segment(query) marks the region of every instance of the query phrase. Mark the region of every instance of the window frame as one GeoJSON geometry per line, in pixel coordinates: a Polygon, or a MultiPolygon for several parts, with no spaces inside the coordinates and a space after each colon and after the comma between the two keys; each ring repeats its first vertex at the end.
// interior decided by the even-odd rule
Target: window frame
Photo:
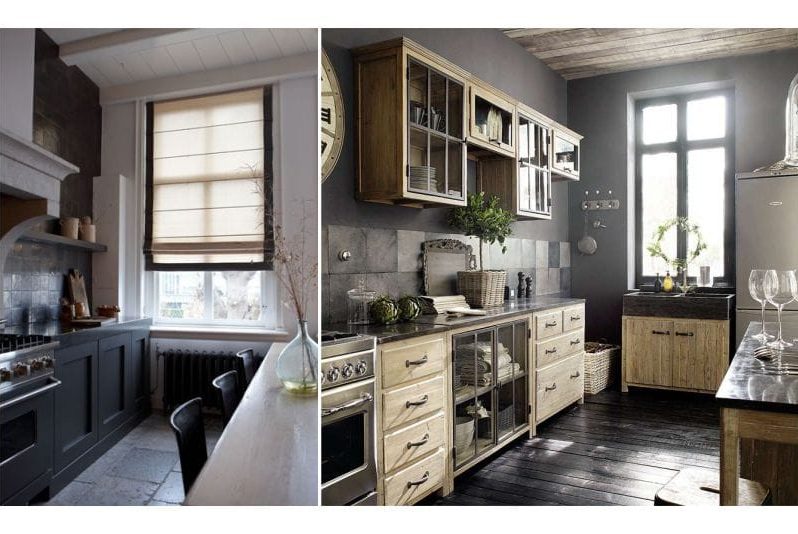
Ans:
{"type": "MultiPolygon", "coordinates": [[[[725,148],[724,197],[724,277],[715,277],[715,285],[733,286],[735,278],[734,208],[735,138],[735,97],[733,88],[688,92],[634,100],[635,198],[635,239],[636,247],[635,270],[635,282],[637,287],[653,283],[656,276],[643,276],[643,264],[647,241],[651,236],[642,236],[642,157],[646,155],[666,153],[675,153],[677,160],[677,217],[688,216],[688,196],[687,155],[689,151],[699,149],[725,148]],[[713,139],[687,140],[687,102],[723,95],[726,99],[726,130],[723,137],[713,139]],[[668,104],[675,104],[677,108],[677,135],[675,141],[645,145],[643,141],[643,108],[668,104]]],[[[687,257],[687,236],[685,231],[677,231],[677,257],[687,257]]],[[[696,276],[688,276],[688,283],[695,283],[696,276]]]]}

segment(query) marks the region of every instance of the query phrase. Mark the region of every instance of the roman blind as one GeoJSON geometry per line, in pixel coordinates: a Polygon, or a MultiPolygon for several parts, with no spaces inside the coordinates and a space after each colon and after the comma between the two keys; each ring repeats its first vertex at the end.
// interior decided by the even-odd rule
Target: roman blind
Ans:
{"type": "Polygon", "coordinates": [[[271,135],[271,92],[268,87],[149,104],[147,116],[147,206],[144,250],[149,270],[252,270],[271,268],[271,227],[270,222],[272,154],[271,135]]]}

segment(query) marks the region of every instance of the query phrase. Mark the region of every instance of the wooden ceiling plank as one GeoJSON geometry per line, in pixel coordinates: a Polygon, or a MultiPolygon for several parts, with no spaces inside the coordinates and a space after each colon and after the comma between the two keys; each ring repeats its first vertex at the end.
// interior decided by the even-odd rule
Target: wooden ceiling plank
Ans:
{"type": "Polygon", "coordinates": [[[571,29],[569,28],[510,28],[502,30],[507,36],[513,39],[524,37],[531,37],[571,29]]]}
{"type": "Polygon", "coordinates": [[[600,42],[656,34],[672,30],[668,28],[623,28],[619,29],[613,28],[581,28],[561,32],[557,32],[526,39],[518,39],[519,43],[533,53],[561,48],[565,46],[574,46],[589,45],[600,42]]]}

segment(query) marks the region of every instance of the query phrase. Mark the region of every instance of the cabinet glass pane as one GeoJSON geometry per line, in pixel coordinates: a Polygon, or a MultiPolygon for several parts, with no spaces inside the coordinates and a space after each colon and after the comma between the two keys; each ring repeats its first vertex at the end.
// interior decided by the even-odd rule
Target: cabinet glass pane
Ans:
{"type": "Polygon", "coordinates": [[[514,408],[515,416],[515,429],[523,426],[527,423],[529,412],[527,396],[528,388],[527,377],[525,376],[514,380],[515,395],[514,400],[515,404],[514,408]]]}
{"type": "Polygon", "coordinates": [[[534,169],[522,163],[523,164],[519,164],[519,185],[520,189],[519,193],[520,197],[519,205],[520,209],[528,211],[532,209],[532,180],[531,178],[534,174],[534,169]]]}
{"type": "Polygon", "coordinates": [[[464,185],[463,184],[464,177],[463,168],[463,151],[464,147],[462,142],[456,141],[449,141],[448,150],[448,171],[447,175],[448,181],[448,195],[458,198],[463,198],[464,185]]]}
{"type": "Polygon", "coordinates": [[[497,416],[497,428],[498,440],[501,440],[511,434],[514,429],[514,389],[513,382],[511,381],[499,387],[498,393],[497,416]]]}
{"type": "Polygon", "coordinates": [[[477,417],[476,421],[477,433],[477,454],[492,447],[494,443],[494,421],[493,400],[493,391],[491,390],[479,396],[476,401],[477,417]]]}
{"type": "Polygon", "coordinates": [[[447,79],[443,76],[434,71],[430,71],[430,98],[429,119],[428,126],[434,130],[442,133],[446,133],[447,111],[447,79]]]}
{"type": "Polygon", "coordinates": [[[527,351],[527,326],[526,321],[522,323],[516,323],[514,326],[514,348],[512,352],[513,362],[516,365],[515,374],[523,373],[526,371],[527,351]]]}
{"type": "Polygon", "coordinates": [[[464,87],[455,81],[448,80],[448,91],[449,97],[447,119],[447,130],[449,135],[459,139],[463,139],[462,125],[463,123],[464,97],[464,87]]]}
{"type": "Polygon", "coordinates": [[[426,172],[422,172],[422,179],[427,177],[429,185],[429,191],[438,194],[446,194],[446,169],[447,157],[446,153],[447,143],[444,139],[434,135],[430,135],[430,169],[426,172]]]}
{"type": "Polygon", "coordinates": [[[530,130],[532,126],[530,122],[522,117],[519,117],[519,128],[518,149],[519,159],[523,162],[528,162],[529,158],[534,157],[534,144],[530,142],[530,138],[532,138],[534,134],[530,130]]]}
{"type": "Polygon", "coordinates": [[[476,455],[476,416],[470,413],[469,407],[473,406],[473,403],[457,405],[455,411],[455,426],[454,437],[455,459],[455,466],[458,467],[464,464],[476,455]]]}
{"type": "Polygon", "coordinates": [[[549,197],[549,175],[548,171],[537,169],[534,170],[535,200],[533,210],[539,213],[549,213],[548,199],[549,197]]]}
{"type": "Polygon", "coordinates": [[[558,136],[555,136],[554,143],[554,164],[556,168],[567,171],[576,172],[578,171],[578,147],[574,144],[558,136]]]}
{"type": "Polygon", "coordinates": [[[506,326],[502,326],[497,329],[497,342],[496,369],[497,383],[502,383],[512,379],[514,366],[512,351],[515,349],[514,338],[513,325],[511,324],[506,326]]]}
{"type": "Polygon", "coordinates": [[[409,63],[408,76],[408,118],[411,123],[426,126],[428,117],[428,68],[411,60],[409,63]]]}
{"type": "Polygon", "coordinates": [[[534,129],[535,137],[533,143],[535,147],[535,153],[533,156],[535,164],[540,167],[548,167],[548,129],[536,124],[534,129]]]}
{"type": "Polygon", "coordinates": [[[409,128],[408,156],[409,172],[408,181],[408,185],[410,189],[422,191],[430,191],[431,180],[434,176],[434,172],[428,161],[429,152],[428,148],[429,136],[427,132],[419,129],[409,128]]]}
{"type": "Polygon", "coordinates": [[[476,130],[481,136],[486,138],[490,142],[499,144],[512,145],[512,113],[499,107],[494,105],[476,94],[474,108],[474,117],[476,130]]]}
{"type": "Polygon", "coordinates": [[[468,398],[473,398],[476,393],[475,389],[476,385],[473,377],[476,364],[476,336],[472,335],[454,336],[454,356],[453,376],[452,378],[455,401],[459,403],[468,398]]]}

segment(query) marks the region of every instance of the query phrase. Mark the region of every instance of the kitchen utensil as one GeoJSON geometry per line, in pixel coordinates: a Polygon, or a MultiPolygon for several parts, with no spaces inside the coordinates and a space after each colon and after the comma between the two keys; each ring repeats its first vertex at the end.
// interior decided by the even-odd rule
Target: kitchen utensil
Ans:
{"type": "Polygon", "coordinates": [[[475,316],[483,316],[487,315],[487,311],[483,309],[476,309],[460,307],[450,309],[445,312],[449,315],[455,315],[460,316],[464,315],[475,316]]]}
{"type": "Polygon", "coordinates": [[[711,266],[700,266],[699,271],[699,276],[698,285],[704,287],[711,286],[713,282],[711,274],[711,266]]]}
{"type": "Polygon", "coordinates": [[[582,254],[587,255],[593,255],[597,250],[597,243],[595,239],[588,234],[588,216],[586,212],[585,214],[584,233],[583,237],[579,240],[577,244],[577,248],[582,254]]]}
{"type": "Polygon", "coordinates": [[[769,348],[782,349],[793,346],[793,343],[785,341],[782,336],[782,311],[785,305],[793,301],[798,291],[795,271],[791,270],[774,270],[770,269],[765,275],[763,286],[764,292],[768,301],[777,308],[778,316],[778,334],[777,339],[768,343],[769,348]]]}
{"type": "Polygon", "coordinates": [[[85,285],[85,281],[83,276],[78,270],[72,269],[68,275],[68,289],[70,297],[76,308],[75,313],[75,318],[80,319],[80,318],[89,317],[91,308],[88,301],[85,285]],[[78,303],[82,303],[82,310],[78,310],[78,303]]]}

